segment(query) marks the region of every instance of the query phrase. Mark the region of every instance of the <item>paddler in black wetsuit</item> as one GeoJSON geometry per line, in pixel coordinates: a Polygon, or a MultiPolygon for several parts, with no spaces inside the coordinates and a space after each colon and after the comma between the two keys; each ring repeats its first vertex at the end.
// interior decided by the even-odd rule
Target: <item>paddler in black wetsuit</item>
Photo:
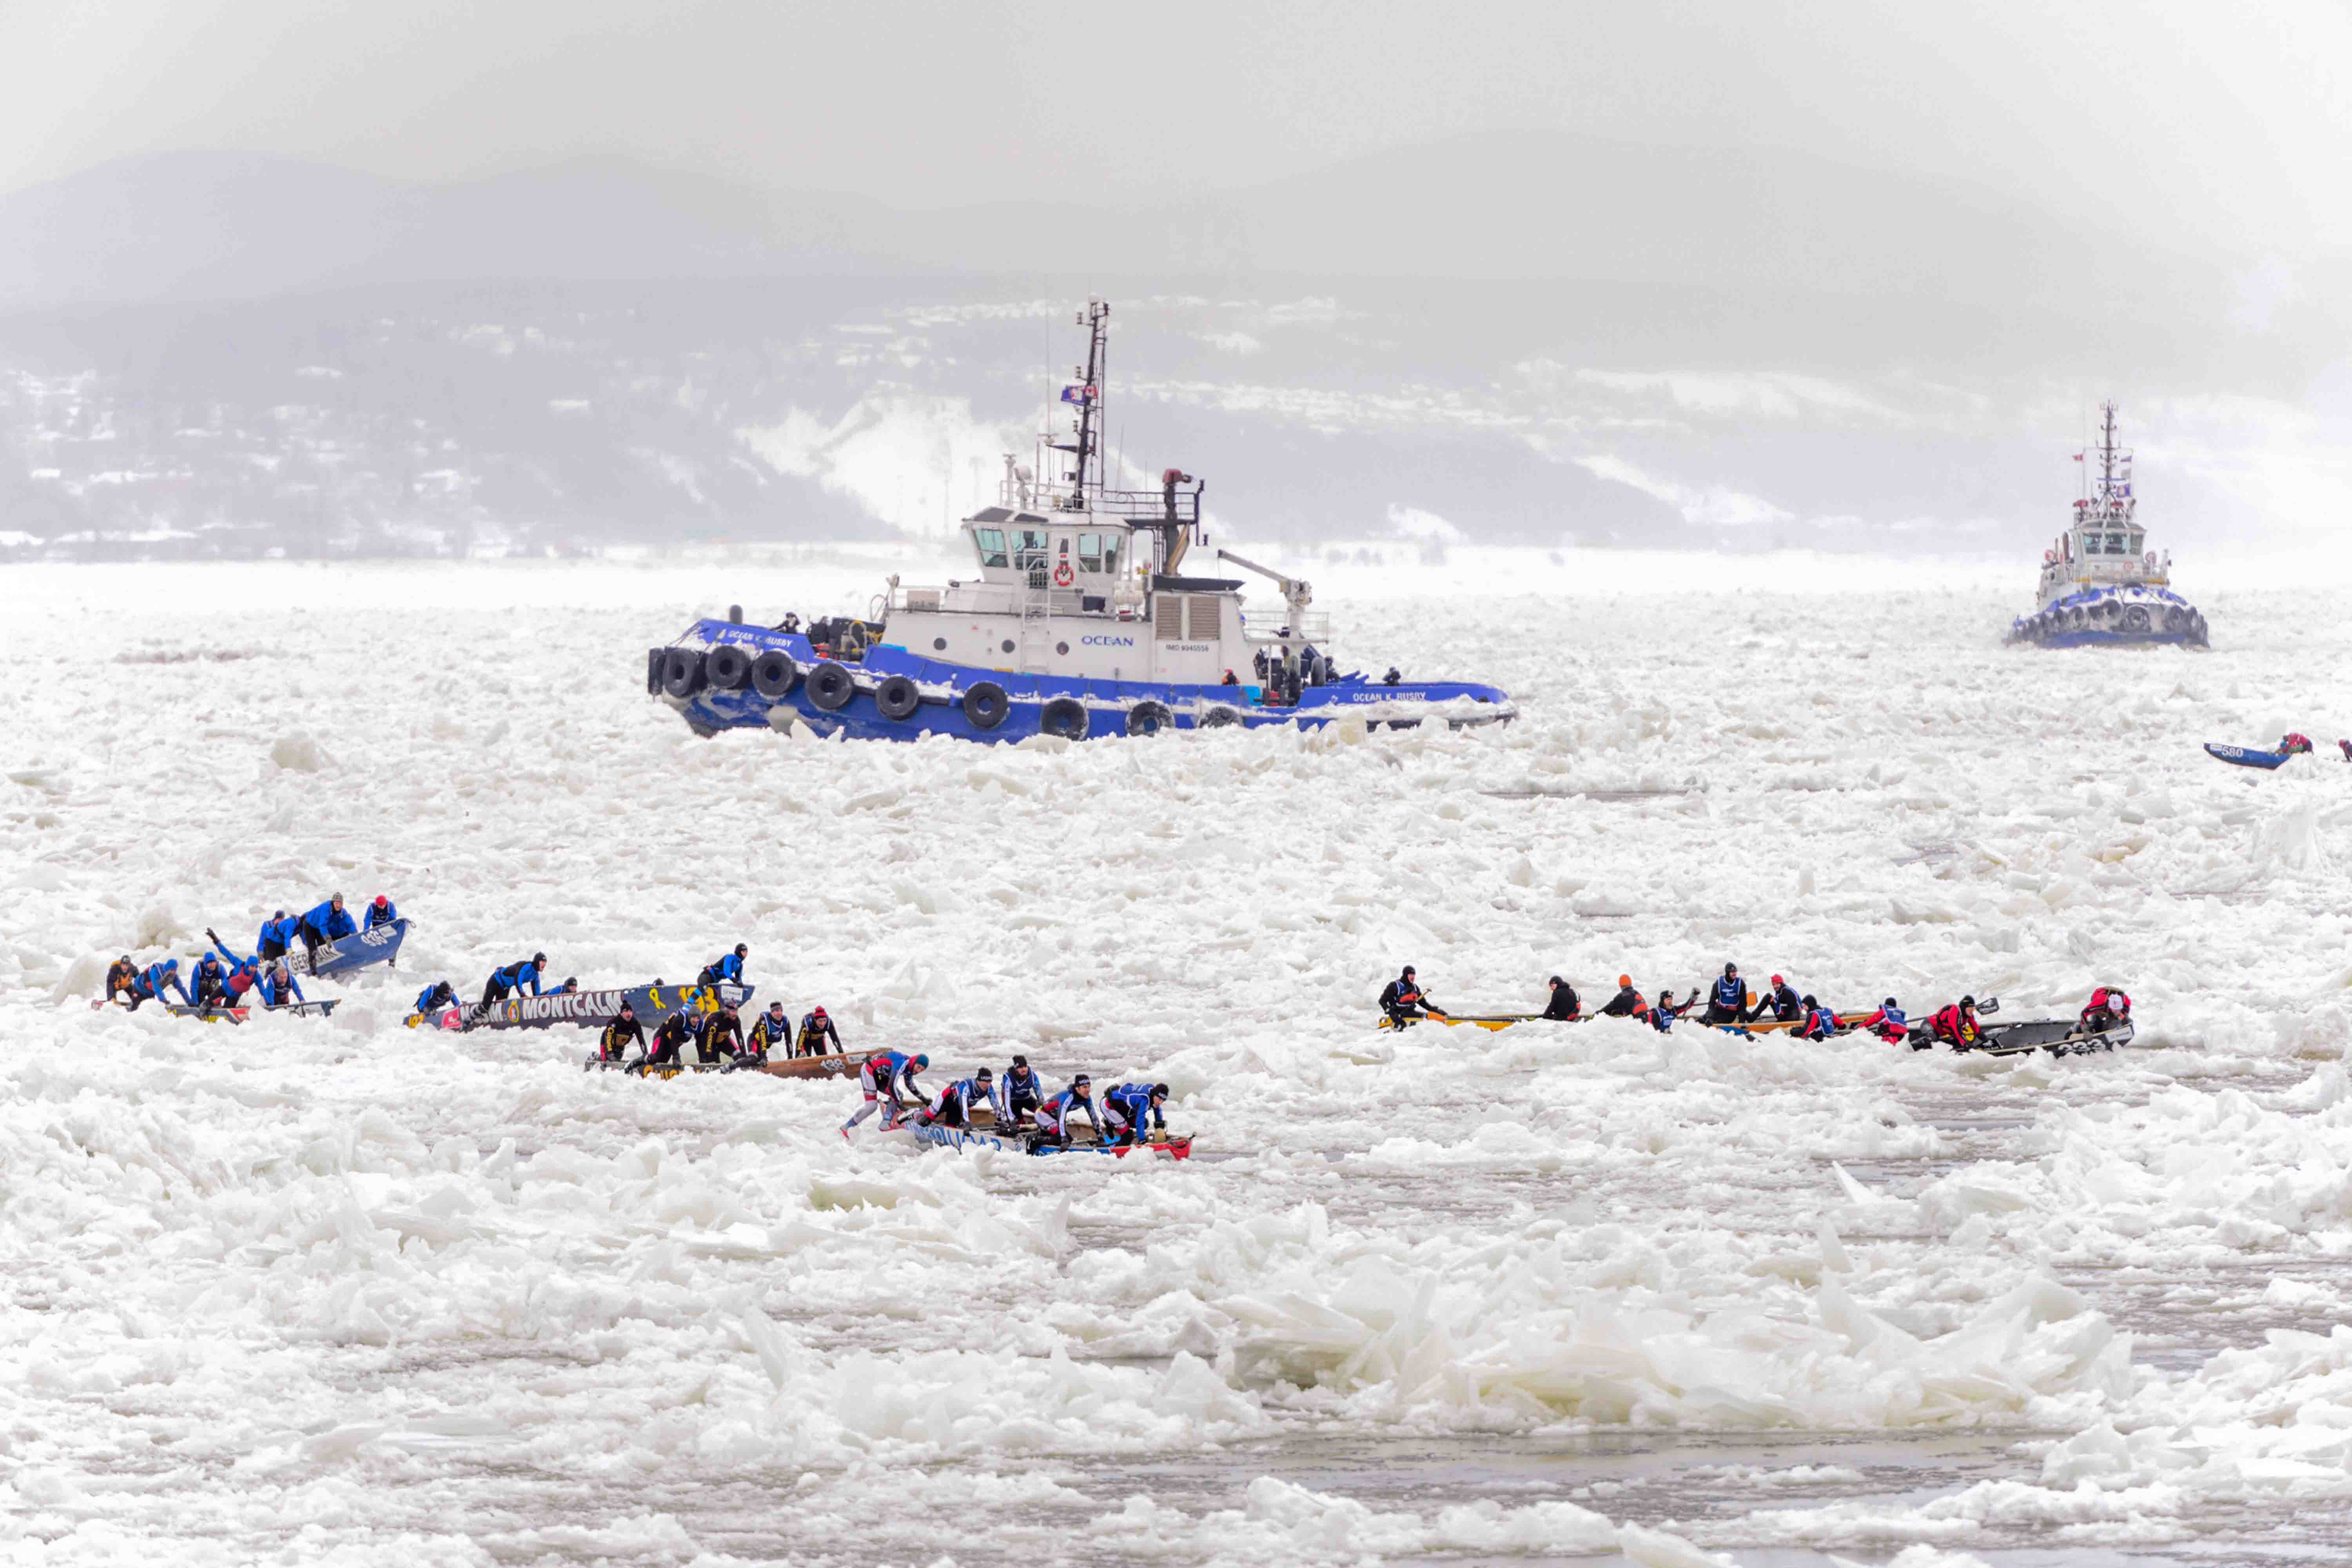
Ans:
{"type": "Polygon", "coordinates": [[[1580,1017],[1580,1002],[1572,986],[1562,977],[1555,975],[1549,978],[1549,1000],[1541,1016],[1552,1020],[1573,1020],[1580,1017]]]}
{"type": "Polygon", "coordinates": [[[697,1042],[704,1061],[714,1062],[723,1058],[731,1064],[745,1049],[742,1032],[735,1004],[724,1001],[718,1009],[705,1016],[697,1032],[697,1042]]]}
{"type": "Polygon", "coordinates": [[[632,1066],[632,1069],[642,1075],[650,1068],[678,1064],[681,1049],[691,1037],[691,1030],[681,1012],[672,1012],[658,1026],[653,1037],[651,1047],[646,1057],[632,1066]]]}
{"type": "Polygon", "coordinates": [[[1419,986],[1414,967],[1406,964],[1398,978],[1385,986],[1379,999],[1381,1007],[1393,1027],[1403,1028],[1424,1016],[1445,1017],[1450,1016],[1429,1001],[1419,986]]]}
{"type": "Polygon", "coordinates": [[[647,1050],[645,1035],[631,1003],[625,997],[616,1015],[605,1026],[599,1037],[599,1059],[605,1062],[623,1061],[626,1046],[634,1042],[642,1055],[647,1050]]]}
{"type": "Polygon", "coordinates": [[[1629,974],[1620,974],[1620,990],[1601,1010],[1603,1016],[1636,1016],[1645,1010],[1642,997],[1633,987],[1629,974]]]}

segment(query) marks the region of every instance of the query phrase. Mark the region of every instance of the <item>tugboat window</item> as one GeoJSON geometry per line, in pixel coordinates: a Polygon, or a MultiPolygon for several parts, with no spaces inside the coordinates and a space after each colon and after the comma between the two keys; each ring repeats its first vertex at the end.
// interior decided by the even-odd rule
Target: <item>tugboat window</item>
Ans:
{"type": "Polygon", "coordinates": [[[1013,535],[1013,564],[1016,569],[1027,571],[1044,570],[1047,563],[1047,534],[1042,530],[1021,529],[1014,531],[1013,535]]]}
{"type": "Polygon", "coordinates": [[[1014,651],[1014,643],[1010,639],[1002,641],[1001,647],[1003,652],[1009,655],[1014,651]]]}
{"type": "Polygon", "coordinates": [[[934,651],[944,651],[948,646],[945,637],[935,637],[933,642],[934,651]]]}
{"type": "Polygon", "coordinates": [[[997,529],[978,529],[975,532],[981,564],[984,567],[1003,568],[1007,563],[1004,531],[997,529]]]}

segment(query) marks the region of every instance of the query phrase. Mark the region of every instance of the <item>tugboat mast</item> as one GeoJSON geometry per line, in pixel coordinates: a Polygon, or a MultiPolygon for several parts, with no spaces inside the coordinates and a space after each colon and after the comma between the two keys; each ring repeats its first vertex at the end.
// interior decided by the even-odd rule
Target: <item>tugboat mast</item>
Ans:
{"type": "Polygon", "coordinates": [[[1060,508],[1066,510],[1087,510],[1089,492],[1099,488],[1099,474],[1095,471],[1097,459],[1099,406],[1107,360],[1107,327],[1110,308],[1107,300],[1096,296],[1076,317],[1076,324],[1089,328],[1089,347],[1087,363],[1076,373],[1082,377],[1076,386],[1063,389],[1062,400],[1078,405],[1075,443],[1045,442],[1050,448],[1075,454],[1076,461],[1069,476],[1073,488],[1060,508]]]}

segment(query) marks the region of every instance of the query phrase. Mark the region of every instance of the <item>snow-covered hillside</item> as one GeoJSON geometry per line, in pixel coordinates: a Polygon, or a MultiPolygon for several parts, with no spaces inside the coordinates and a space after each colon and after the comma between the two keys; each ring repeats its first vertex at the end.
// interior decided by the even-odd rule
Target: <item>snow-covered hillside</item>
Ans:
{"type": "Polygon", "coordinates": [[[1464,735],[1224,732],[1055,749],[849,745],[747,731],[700,742],[643,693],[641,650],[730,599],[761,612],[863,602],[866,570],[584,565],[16,569],[0,641],[9,706],[0,790],[0,1530],[21,1562],[481,1563],[1598,1561],[1958,1564],[2018,1551],[2325,1550],[2352,1525],[2352,1089],[2348,925],[2352,626],[2269,615],[2288,595],[2200,589],[2214,652],[2026,654],[1998,645],[2024,585],[1723,587],[1717,563],[1679,560],[1629,593],[1430,574],[1431,597],[1329,595],[1345,664],[1496,679],[1520,700],[1520,723],[1464,735]],[[446,1037],[401,1026],[411,997],[542,949],[584,984],[685,976],[740,938],[759,997],[831,1008],[852,1046],[903,1045],[958,1072],[1024,1051],[1048,1073],[1166,1079],[1201,1153],[1187,1163],[957,1156],[840,1122],[856,1099],[844,1085],[583,1074],[585,1034],[446,1037]],[[2095,1060],[1999,1062],[1633,1026],[1375,1033],[1371,997],[1407,962],[1447,1006],[1533,1006],[1554,972],[1597,1002],[1621,973],[1682,991],[1730,960],[1846,1007],[1999,994],[2006,1017],[2074,1011],[2097,982],[2131,990],[2146,1049],[2095,1060]],[[332,1022],[262,1018],[236,1029],[86,1006],[104,960],[171,952],[329,892],[393,895],[415,925],[398,970],[354,980],[332,1022]],[[2273,776],[2212,763],[2200,741],[2266,742],[2293,726],[2324,747],[2273,776]]]}

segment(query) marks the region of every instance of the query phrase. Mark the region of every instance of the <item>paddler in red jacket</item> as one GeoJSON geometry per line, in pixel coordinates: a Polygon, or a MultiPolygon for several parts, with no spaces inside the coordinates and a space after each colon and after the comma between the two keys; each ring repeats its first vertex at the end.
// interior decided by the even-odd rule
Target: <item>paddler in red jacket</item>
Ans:
{"type": "Polygon", "coordinates": [[[2104,1033],[2129,1018],[2131,1006],[2130,997],[2118,987],[2104,986],[2095,990],[2088,1004],[2080,1014],[2081,1032],[2086,1034],[2104,1033]]]}
{"type": "Polygon", "coordinates": [[[1930,1031],[1934,1038],[1947,1044],[1957,1052],[1975,1048],[1982,1043],[1982,1034],[1977,1019],[1975,998],[1965,994],[1959,1001],[1937,1012],[1930,1020],[1930,1031]]]}

